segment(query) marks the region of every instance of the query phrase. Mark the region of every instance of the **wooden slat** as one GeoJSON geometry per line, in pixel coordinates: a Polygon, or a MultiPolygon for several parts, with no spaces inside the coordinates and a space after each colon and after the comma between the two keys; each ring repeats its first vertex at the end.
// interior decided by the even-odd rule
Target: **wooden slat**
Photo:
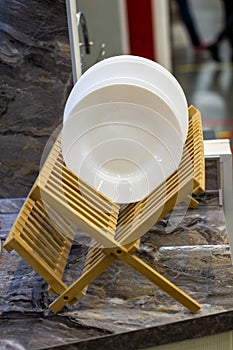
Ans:
{"type": "Polygon", "coordinates": [[[76,187],[78,183],[78,187],[82,191],[89,200],[94,200],[95,204],[99,206],[107,212],[111,212],[116,213],[118,212],[118,205],[112,202],[105,196],[101,193],[97,191],[91,186],[86,183],[80,178],[65,166],[61,153],[61,145],[60,141],[61,135],[60,135],[57,140],[45,164],[45,168],[43,172],[48,178],[53,170],[53,164],[56,162],[61,174],[65,173],[65,176],[69,177],[69,181],[70,179],[76,187]],[[48,165],[50,161],[50,165],[48,165]]]}
{"type": "MultiPolygon", "coordinates": [[[[39,255],[36,255],[30,245],[27,245],[27,243],[21,239],[19,233],[18,235],[16,230],[14,238],[11,243],[11,248],[16,250],[21,257],[44,279],[48,284],[53,285],[53,290],[57,291],[55,292],[59,294],[60,294],[65,291],[67,287],[63,282],[56,272],[47,264],[43,261],[39,255]]],[[[77,294],[79,293],[77,290],[77,294]]]]}
{"type": "Polygon", "coordinates": [[[12,229],[9,236],[11,237],[11,244],[16,238],[17,242],[17,246],[20,250],[21,254],[23,249],[29,249],[34,259],[40,259],[49,272],[46,273],[51,273],[51,271],[58,276],[62,277],[72,242],[66,238],[67,245],[65,245],[63,240],[59,240],[59,233],[47,220],[45,216],[46,215],[44,210],[40,209],[40,212],[37,211],[35,202],[29,197],[25,202],[21,211],[20,215],[17,219],[15,224],[12,229]]]}
{"type": "MultiPolygon", "coordinates": [[[[57,205],[60,201],[62,206],[67,207],[71,215],[73,212],[72,221],[76,223],[77,218],[77,226],[80,218],[84,222],[89,224],[93,227],[100,228],[103,232],[107,233],[112,236],[115,227],[110,227],[104,222],[98,219],[98,217],[89,215],[84,206],[80,206],[78,202],[74,201],[63,193],[60,190],[54,183],[48,182],[45,188],[42,184],[42,190],[43,192],[42,197],[45,197],[46,195],[51,197],[50,205],[58,208],[58,212],[62,212],[62,207],[60,210],[57,205]]],[[[42,175],[41,178],[42,180],[42,175]]]]}
{"type": "Polygon", "coordinates": [[[57,181],[57,179],[55,175],[54,176],[50,176],[48,180],[46,180],[48,185],[48,183],[50,183],[55,187],[60,188],[63,192],[65,197],[69,198],[72,202],[77,204],[81,207],[86,211],[87,215],[94,216],[99,220],[103,222],[104,224],[105,225],[115,227],[116,225],[116,218],[106,213],[104,208],[97,208],[94,205],[93,201],[90,201],[83,197],[74,186],[72,186],[72,183],[65,181],[64,176],[61,181],[57,181]]]}
{"type": "Polygon", "coordinates": [[[81,194],[84,199],[89,202],[92,202],[94,206],[105,212],[110,212],[113,214],[118,210],[118,206],[114,203],[104,200],[101,195],[98,195],[98,192],[93,192],[93,189],[83,184],[83,182],[67,168],[65,166],[62,160],[56,159],[55,156],[48,158],[48,165],[50,168],[50,173],[47,174],[47,179],[54,177],[62,182],[67,182],[71,188],[72,188],[76,191],[77,195],[81,194]]]}
{"type": "MultiPolygon", "coordinates": [[[[62,245],[67,244],[67,241],[70,241],[70,245],[71,244],[75,236],[77,229],[77,227],[69,222],[62,216],[55,211],[46,203],[45,202],[46,211],[48,214],[48,218],[49,222],[52,222],[54,230],[53,233],[54,240],[61,244],[62,245]]],[[[42,202],[38,201],[36,203],[36,207],[39,215],[43,207],[42,202]]]]}

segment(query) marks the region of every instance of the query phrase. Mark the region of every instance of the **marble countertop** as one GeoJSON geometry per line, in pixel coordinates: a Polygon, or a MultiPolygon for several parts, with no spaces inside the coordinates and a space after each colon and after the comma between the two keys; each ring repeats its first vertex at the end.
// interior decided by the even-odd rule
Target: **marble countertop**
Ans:
{"type": "MultiPolygon", "coordinates": [[[[201,304],[201,310],[194,315],[143,277],[120,261],[113,264],[90,285],[86,296],[74,306],[68,306],[55,315],[49,311],[48,306],[52,298],[47,292],[47,284],[14,251],[10,254],[2,249],[0,276],[1,281],[0,302],[0,321],[1,337],[0,344],[8,341],[21,345],[23,349],[92,349],[102,349],[108,346],[112,349],[143,349],[156,345],[209,335],[233,329],[233,271],[223,211],[219,205],[218,190],[209,190],[199,198],[200,204],[197,209],[189,209],[185,206],[178,206],[149,231],[142,239],[139,256],[201,304]]],[[[1,199],[0,204],[0,237],[3,243],[24,199],[1,199]]],[[[78,257],[87,250],[85,236],[83,241],[74,241],[64,276],[67,283],[71,283],[79,269],[78,257]]]]}

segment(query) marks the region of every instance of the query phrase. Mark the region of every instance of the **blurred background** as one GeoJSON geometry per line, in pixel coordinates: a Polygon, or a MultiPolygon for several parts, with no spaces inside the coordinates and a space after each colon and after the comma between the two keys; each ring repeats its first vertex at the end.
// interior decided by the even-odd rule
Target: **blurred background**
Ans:
{"type": "Polygon", "coordinates": [[[222,0],[191,0],[187,2],[201,43],[194,44],[187,28],[187,8],[182,7],[182,2],[177,0],[98,0],[94,1],[88,0],[0,0],[0,174],[0,197],[26,197],[39,171],[43,150],[50,136],[61,123],[65,102],[74,83],[86,69],[101,59],[120,54],[134,54],[155,60],[173,73],[183,88],[190,105],[192,104],[201,111],[205,138],[233,138],[233,71],[231,46],[226,38],[219,44],[218,58],[208,47],[223,28],[225,20],[222,0]],[[81,19],[76,17],[77,12],[84,15],[81,19]]]}
{"type": "MultiPolygon", "coordinates": [[[[190,39],[184,23],[180,19],[179,13],[177,6],[173,6],[172,13],[172,24],[173,46],[172,54],[173,64],[173,73],[179,81],[185,91],[189,104],[195,105],[201,112],[205,137],[227,138],[232,139],[233,134],[233,70],[231,46],[229,44],[228,40],[224,39],[219,46],[219,55],[222,62],[216,62],[208,50],[199,50],[194,48],[190,39]]],[[[207,45],[213,41],[217,33],[221,31],[224,25],[224,9],[222,0],[211,0],[203,1],[199,0],[189,1],[198,30],[202,42],[207,45]]],[[[176,5],[175,0],[172,5],[176,5]]]]}

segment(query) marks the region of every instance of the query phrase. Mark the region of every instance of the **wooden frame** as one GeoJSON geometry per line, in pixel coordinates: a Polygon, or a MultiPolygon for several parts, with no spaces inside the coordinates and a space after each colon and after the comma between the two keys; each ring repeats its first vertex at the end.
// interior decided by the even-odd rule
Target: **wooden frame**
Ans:
{"type": "Polygon", "coordinates": [[[88,285],[116,259],[120,259],[135,269],[194,313],[198,311],[200,307],[198,303],[135,255],[139,248],[141,238],[154,224],[174,207],[176,203],[182,200],[188,201],[192,207],[196,207],[199,203],[190,196],[191,192],[198,194],[204,191],[205,185],[203,141],[200,112],[192,106],[189,109],[189,127],[188,136],[184,147],[182,159],[178,170],[174,173],[148,196],[139,202],[122,206],[117,205],[83,181],[65,166],[61,153],[60,135],[57,139],[51,151],[8,236],[4,246],[9,251],[14,249],[48,282],[50,294],[59,296],[51,303],[50,308],[53,312],[58,312],[66,303],[74,304],[85,295],[88,285]],[[80,277],[68,287],[62,280],[65,268],[77,227],[87,233],[92,239],[80,277]]]}

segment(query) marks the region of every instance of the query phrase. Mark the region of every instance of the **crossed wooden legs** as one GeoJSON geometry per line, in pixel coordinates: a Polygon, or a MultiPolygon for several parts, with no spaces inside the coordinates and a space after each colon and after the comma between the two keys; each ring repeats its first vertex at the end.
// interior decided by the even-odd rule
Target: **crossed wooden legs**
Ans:
{"type": "MultiPolygon", "coordinates": [[[[90,283],[99,275],[111,264],[118,258],[120,259],[143,275],[148,279],[167,293],[184,306],[189,309],[192,313],[196,313],[200,309],[200,305],[193,299],[181,290],[178,288],[150,266],[143,261],[141,259],[130,252],[130,248],[128,249],[122,246],[123,247],[119,247],[107,250],[107,254],[104,253],[104,249],[96,248],[100,255],[102,252],[101,258],[93,264],[91,261],[89,262],[90,266],[87,270],[83,272],[79,279],[77,280],[67,289],[50,305],[50,309],[55,313],[58,311],[68,303],[72,303],[72,301],[75,297],[75,303],[77,300],[77,290],[85,289],[88,285],[90,283]]],[[[88,258],[86,262],[88,265],[88,258]]]]}

